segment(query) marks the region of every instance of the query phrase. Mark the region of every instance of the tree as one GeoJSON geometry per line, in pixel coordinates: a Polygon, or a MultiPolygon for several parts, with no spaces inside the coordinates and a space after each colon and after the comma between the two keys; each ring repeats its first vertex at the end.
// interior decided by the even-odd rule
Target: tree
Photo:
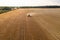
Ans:
{"type": "Polygon", "coordinates": [[[11,10],[11,8],[9,7],[5,7],[1,10],[11,10]]]}

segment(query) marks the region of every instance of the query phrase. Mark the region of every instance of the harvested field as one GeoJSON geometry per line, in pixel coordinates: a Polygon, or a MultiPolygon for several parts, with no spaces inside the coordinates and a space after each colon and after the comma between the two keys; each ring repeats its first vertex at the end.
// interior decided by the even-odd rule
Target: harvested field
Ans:
{"type": "Polygon", "coordinates": [[[2,14],[0,14],[0,40],[60,40],[60,8],[24,8],[26,9],[22,8],[20,9],[15,10],[2,14]],[[27,14],[30,14],[31,16],[32,17],[28,17],[27,14]]]}

